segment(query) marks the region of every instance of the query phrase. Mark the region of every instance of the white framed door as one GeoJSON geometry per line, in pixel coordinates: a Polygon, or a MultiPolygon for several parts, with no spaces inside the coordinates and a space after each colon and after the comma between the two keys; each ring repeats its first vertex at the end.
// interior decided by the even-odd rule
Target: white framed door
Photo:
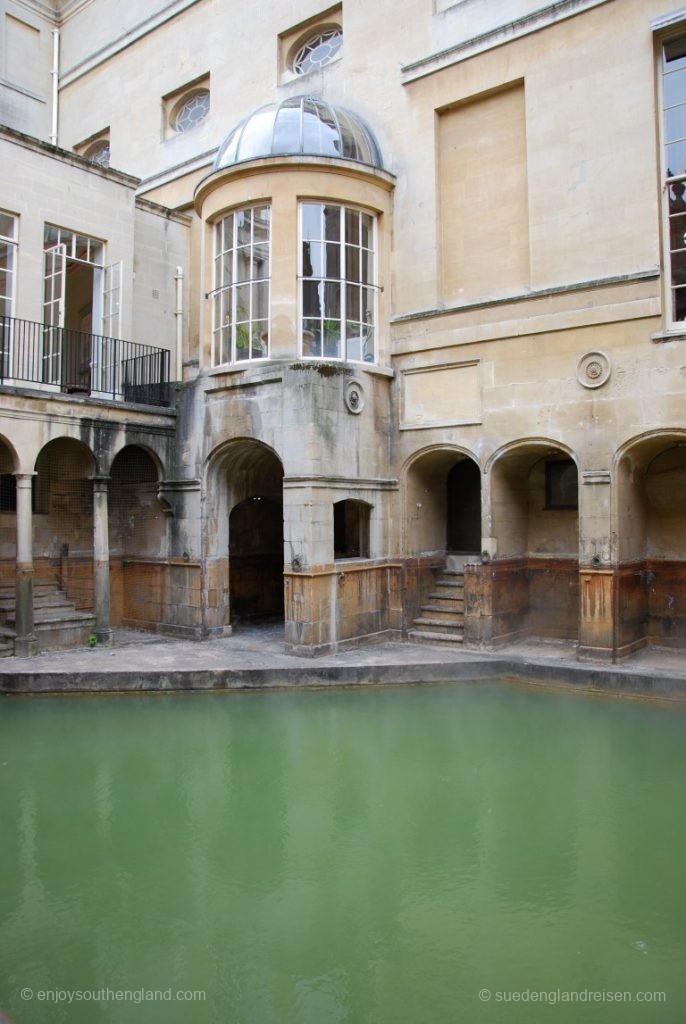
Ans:
{"type": "Polygon", "coordinates": [[[61,374],[62,342],[65,308],[66,270],[66,246],[61,243],[45,251],[43,318],[43,344],[41,360],[42,382],[59,386],[61,374]]]}
{"type": "MultiPolygon", "coordinates": [[[[93,368],[93,384],[95,389],[111,396],[118,392],[120,369],[118,365],[118,345],[117,340],[120,336],[120,311],[122,266],[120,261],[102,268],[101,315],[101,338],[98,342],[94,337],[93,368]]],[[[97,311],[93,321],[97,324],[97,311]]]]}

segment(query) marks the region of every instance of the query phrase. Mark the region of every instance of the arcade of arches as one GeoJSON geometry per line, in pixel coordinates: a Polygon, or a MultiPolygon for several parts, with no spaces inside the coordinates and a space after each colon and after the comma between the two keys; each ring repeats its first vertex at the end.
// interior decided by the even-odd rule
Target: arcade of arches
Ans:
{"type": "Polygon", "coordinates": [[[582,477],[572,452],[551,441],[533,440],[506,446],[487,458],[445,444],[421,451],[408,461],[399,479],[400,553],[396,558],[380,556],[381,543],[392,544],[375,501],[329,492],[301,494],[286,477],[280,456],[264,442],[241,437],[221,445],[209,458],[202,488],[201,551],[178,550],[179,517],[170,503],[163,461],[153,449],[135,442],[121,445],[102,470],[90,445],[75,437],[56,437],[39,448],[29,472],[24,471],[9,439],[0,438],[0,651],[8,653],[11,639],[17,653],[83,643],[93,634],[106,643],[114,626],[165,630],[188,636],[220,635],[247,621],[285,621],[286,643],[311,645],[318,614],[340,634],[315,634],[329,644],[373,634],[396,635],[408,630],[446,564],[464,575],[464,640],[486,646],[528,636],[578,640],[581,657],[622,657],[649,643],[686,647],[686,540],[682,507],[686,493],[686,435],[665,431],[630,441],[618,451],[610,480],[582,477]],[[329,537],[329,563],[303,566],[293,555],[296,520],[307,537],[306,515],[329,537]],[[604,548],[593,536],[594,524],[604,515],[610,524],[604,548]]]}

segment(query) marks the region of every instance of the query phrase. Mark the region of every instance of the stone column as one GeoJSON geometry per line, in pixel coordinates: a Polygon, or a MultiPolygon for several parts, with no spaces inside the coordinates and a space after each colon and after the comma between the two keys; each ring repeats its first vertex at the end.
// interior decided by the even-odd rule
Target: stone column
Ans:
{"type": "Polygon", "coordinates": [[[108,513],[108,485],[109,477],[93,477],[94,547],[93,561],[94,581],[94,602],[96,619],[95,630],[98,643],[106,646],[112,643],[112,630],[110,624],[110,589],[109,566],[108,513]]]}
{"type": "Polygon", "coordinates": [[[15,642],[15,655],[22,657],[33,655],[37,650],[37,642],[34,629],[33,594],[32,481],[34,473],[16,473],[16,577],[15,610],[16,635],[15,642]]]}

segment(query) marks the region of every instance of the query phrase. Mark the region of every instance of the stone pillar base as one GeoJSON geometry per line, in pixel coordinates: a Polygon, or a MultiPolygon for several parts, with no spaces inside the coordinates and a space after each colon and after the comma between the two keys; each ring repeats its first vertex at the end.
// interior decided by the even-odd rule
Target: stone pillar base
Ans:
{"type": "Polygon", "coordinates": [[[95,635],[97,639],[98,646],[111,647],[114,645],[114,637],[112,629],[95,629],[95,635]]]}
{"type": "Polygon", "coordinates": [[[14,657],[32,657],[38,654],[38,643],[37,638],[33,635],[28,636],[16,636],[14,642],[14,657]]]}

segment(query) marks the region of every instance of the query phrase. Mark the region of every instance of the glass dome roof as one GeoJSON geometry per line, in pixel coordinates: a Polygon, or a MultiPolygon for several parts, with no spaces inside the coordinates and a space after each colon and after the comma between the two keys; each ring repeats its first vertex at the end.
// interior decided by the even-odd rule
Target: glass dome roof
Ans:
{"type": "Polygon", "coordinates": [[[320,99],[307,96],[296,96],[279,103],[272,103],[258,109],[233,128],[220,147],[214,163],[214,170],[226,168],[245,161],[273,156],[300,155],[336,158],[354,161],[380,168],[383,164],[379,146],[371,131],[358,115],[339,107],[335,107],[320,99]]]}

